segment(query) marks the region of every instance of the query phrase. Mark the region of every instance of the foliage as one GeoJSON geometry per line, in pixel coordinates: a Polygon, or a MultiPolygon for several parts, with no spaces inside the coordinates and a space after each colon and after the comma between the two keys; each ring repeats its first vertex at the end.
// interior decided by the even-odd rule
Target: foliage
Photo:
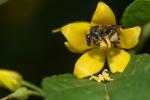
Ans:
{"type": "Polygon", "coordinates": [[[0,5],[1,5],[7,2],[8,1],[10,0],[0,0],[0,5]]]}
{"type": "Polygon", "coordinates": [[[134,26],[141,25],[141,26],[149,22],[150,22],[150,10],[149,12],[150,6],[150,0],[136,0],[128,6],[125,11],[123,15],[122,20],[123,25],[127,26],[128,27],[134,26]]]}
{"type": "MultiPolygon", "coordinates": [[[[150,80],[150,55],[148,54],[142,54],[140,55],[133,55],[131,60],[129,64],[123,73],[119,74],[119,73],[110,75],[114,80],[114,81],[106,83],[100,83],[93,81],[91,81],[87,78],[78,80],[78,79],[73,76],[73,75],[68,73],[60,75],[56,75],[44,78],[42,82],[42,87],[44,91],[44,92],[38,88],[30,84],[27,85],[29,89],[38,90],[36,91],[32,91],[32,94],[36,95],[45,96],[45,100],[98,100],[106,100],[106,98],[109,94],[110,100],[149,100],[150,98],[150,86],[149,88],[150,80]]],[[[121,22],[125,27],[129,27],[136,26],[138,25],[142,27],[142,32],[140,40],[136,50],[142,50],[143,47],[150,37],[150,10],[149,12],[150,6],[150,0],[134,0],[125,10],[123,14],[121,22]]],[[[10,1],[8,0],[0,0],[0,5],[2,5],[10,1]]],[[[58,8],[63,7],[61,3],[57,4],[57,6],[62,6],[58,8]]],[[[60,16],[57,10],[55,11],[58,15],[55,16],[60,16]]],[[[17,94],[22,93],[19,91],[15,92],[17,94]]],[[[56,52],[60,51],[62,50],[56,50],[56,52]]],[[[16,18],[18,21],[18,17],[13,17],[16,18]]],[[[13,16],[16,13],[12,13],[13,16]]],[[[20,40],[20,36],[18,40],[19,42],[20,40]]],[[[14,49],[10,49],[11,52],[14,49]]],[[[53,16],[54,14],[49,13],[53,16]]],[[[20,43],[19,46],[16,46],[20,48],[20,43]]],[[[75,9],[79,8],[80,9],[79,7],[75,8],[75,9]]],[[[52,5],[55,3],[51,3],[52,5]]],[[[19,54],[23,54],[25,53],[21,53],[19,54]]],[[[69,6],[64,5],[67,7],[69,6]]],[[[60,13],[63,14],[64,12],[60,13]]],[[[16,56],[15,52],[14,55],[16,56]]],[[[14,37],[16,37],[15,34],[14,37]]],[[[10,55],[9,52],[8,55],[10,55]]],[[[9,19],[12,17],[8,18],[9,19]]],[[[54,18],[49,18],[52,19],[54,18]]],[[[25,30],[21,31],[22,32],[25,30]]],[[[5,51],[7,50],[2,50],[5,51]]],[[[10,57],[5,57],[8,58],[10,57]]]]}
{"type": "MultiPolygon", "coordinates": [[[[150,81],[150,77],[149,79],[150,73],[150,56],[146,54],[142,55],[137,55],[133,56],[133,57],[125,72],[122,74],[112,74],[111,77],[115,79],[114,80],[113,82],[106,83],[107,87],[111,100],[148,100],[150,97],[150,95],[147,93],[150,93],[150,86],[149,88],[150,81]]],[[[43,88],[47,95],[46,96],[46,100],[77,100],[75,99],[82,100],[104,100],[106,95],[105,86],[104,88],[104,83],[99,83],[85,79],[78,80],[73,76],[70,74],[63,74],[65,75],[60,75],[56,76],[48,77],[43,80],[43,88]]]]}
{"type": "Polygon", "coordinates": [[[150,21],[150,11],[147,9],[150,9],[150,0],[136,0],[130,4],[125,10],[123,14],[122,19],[121,21],[124,26],[128,27],[135,26],[139,25],[143,27],[142,30],[141,37],[139,42],[136,48],[133,49],[133,52],[137,52],[142,51],[142,49],[144,45],[148,40],[148,39],[150,36],[150,27],[149,29],[150,24],[148,24],[150,21]]]}
{"type": "MultiPolygon", "coordinates": [[[[150,81],[150,77],[149,79],[150,73],[150,55],[146,54],[142,54],[144,55],[133,55],[131,60],[127,68],[124,73],[120,74],[111,74],[111,77],[115,79],[114,80],[113,82],[103,83],[98,83],[94,81],[90,81],[89,79],[84,79],[78,80],[71,74],[69,74],[57,75],[45,78],[42,83],[44,91],[46,92],[46,100],[77,100],[75,99],[82,100],[105,100],[106,98],[107,93],[108,91],[111,100],[148,100],[150,99],[150,95],[147,93],[150,93],[150,86],[149,88],[150,81]],[[107,86],[107,90],[106,88],[105,86],[107,86]]],[[[150,23],[149,25],[150,19],[150,11],[149,13],[150,5],[150,0],[136,0],[133,2],[126,8],[122,18],[122,19],[121,23],[127,27],[135,26],[139,25],[143,27],[142,29],[142,33],[140,41],[137,49],[141,49],[142,47],[148,39],[150,35],[150,23]]]]}

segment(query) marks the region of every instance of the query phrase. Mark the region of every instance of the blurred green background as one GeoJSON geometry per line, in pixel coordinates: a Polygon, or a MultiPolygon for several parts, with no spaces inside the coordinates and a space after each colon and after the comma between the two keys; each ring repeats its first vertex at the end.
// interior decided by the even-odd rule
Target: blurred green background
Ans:
{"type": "MultiPolygon", "coordinates": [[[[0,68],[4,68],[16,70],[23,75],[24,79],[34,83],[40,85],[42,78],[56,74],[68,73],[73,71],[74,64],[76,60],[80,54],[72,54],[64,47],[63,43],[65,39],[60,33],[56,34],[51,34],[51,30],[59,27],[67,23],[77,21],[90,21],[96,7],[98,0],[8,0],[8,2],[0,6],[0,64],[0,68]]],[[[119,25],[122,14],[126,6],[130,4],[134,0],[102,0],[105,2],[112,8],[116,16],[119,25]]],[[[4,94],[0,88],[0,98],[4,94]]],[[[36,99],[30,98],[34,100],[36,99]]]]}

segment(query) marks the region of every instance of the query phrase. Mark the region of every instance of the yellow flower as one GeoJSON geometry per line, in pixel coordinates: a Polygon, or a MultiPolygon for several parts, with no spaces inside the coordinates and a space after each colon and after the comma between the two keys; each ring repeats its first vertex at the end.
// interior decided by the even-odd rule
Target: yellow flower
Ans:
{"type": "Polygon", "coordinates": [[[83,78],[97,73],[102,70],[106,59],[109,66],[110,71],[113,73],[119,72],[123,72],[130,60],[130,54],[124,50],[122,49],[129,49],[133,47],[138,43],[141,30],[142,29],[138,26],[126,29],[124,29],[120,26],[115,24],[117,23],[116,22],[114,14],[110,8],[105,3],[101,2],[99,2],[97,6],[96,10],[92,18],[92,19],[91,23],[87,22],[76,22],[68,24],[58,29],[52,31],[55,32],[61,31],[67,40],[64,44],[71,52],[76,53],[84,53],[77,61],[75,65],[74,71],[74,75],[78,78],[83,78]]]}
{"type": "Polygon", "coordinates": [[[3,87],[7,88],[12,91],[14,91],[20,87],[21,85],[22,76],[18,73],[14,71],[10,70],[0,69],[0,86],[3,87]]]}

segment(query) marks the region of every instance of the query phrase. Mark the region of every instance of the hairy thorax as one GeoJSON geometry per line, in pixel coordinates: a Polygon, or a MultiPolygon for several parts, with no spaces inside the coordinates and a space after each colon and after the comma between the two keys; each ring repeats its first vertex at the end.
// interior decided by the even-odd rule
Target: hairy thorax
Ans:
{"type": "Polygon", "coordinates": [[[118,32],[118,27],[120,26],[114,25],[108,25],[104,26],[100,25],[96,25],[96,26],[91,27],[90,31],[87,33],[86,38],[86,42],[88,46],[94,46],[98,47],[102,45],[103,44],[107,45],[105,46],[109,48],[110,47],[118,47],[120,38],[118,32]]]}

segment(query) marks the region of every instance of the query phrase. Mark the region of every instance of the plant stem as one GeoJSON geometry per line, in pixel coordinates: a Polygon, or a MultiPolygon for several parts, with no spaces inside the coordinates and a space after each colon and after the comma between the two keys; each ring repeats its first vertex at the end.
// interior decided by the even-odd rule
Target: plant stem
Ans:
{"type": "Polygon", "coordinates": [[[9,98],[9,96],[7,96],[1,99],[0,100],[8,100],[9,98]]]}
{"type": "MultiPolygon", "coordinates": [[[[18,94],[17,96],[15,92],[14,92],[5,97],[1,99],[0,100],[6,100],[15,98],[20,99],[22,98],[18,98],[18,94]]],[[[40,97],[43,96],[42,94],[36,91],[30,90],[28,90],[29,95],[40,96],[40,97]]],[[[22,95],[19,97],[23,96],[22,97],[27,95],[22,95]]],[[[28,98],[28,95],[27,96],[28,98]]]]}
{"type": "Polygon", "coordinates": [[[40,96],[45,96],[45,94],[43,90],[30,82],[24,80],[22,81],[22,85],[23,85],[36,91],[38,92],[34,92],[35,95],[39,95],[40,93],[40,96]]]}
{"type": "Polygon", "coordinates": [[[42,93],[35,91],[31,91],[30,89],[30,93],[33,95],[38,96],[43,96],[43,94],[40,94],[42,93]]]}
{"type": "Polygon", "coordinates": [[[106,84],[105,83],[103,84],[105,89],[106,95],[105,99],[108,100],[110,100],[110,98],[108,90],[106,84]]]}

